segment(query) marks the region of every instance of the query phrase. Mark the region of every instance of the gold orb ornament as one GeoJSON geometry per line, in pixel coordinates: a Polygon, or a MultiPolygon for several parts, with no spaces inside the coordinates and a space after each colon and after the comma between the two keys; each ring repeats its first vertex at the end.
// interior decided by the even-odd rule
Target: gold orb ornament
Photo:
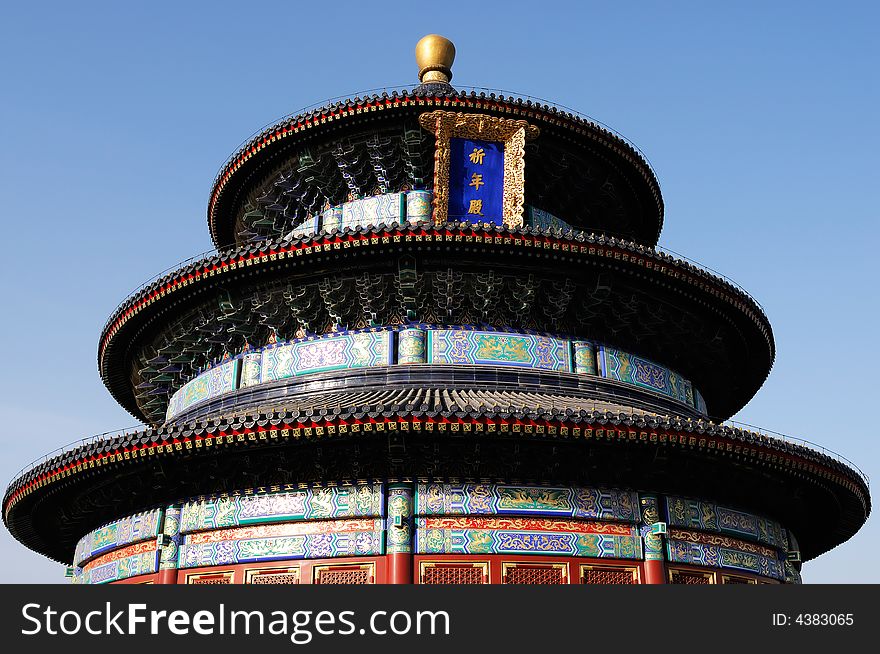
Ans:
{"type": "Polygon", "coordinates": [[[455,45],[448,39],[438,34],[430,34],[420,39],[415,48],[416,60],[419,70],[419,79],[421,83],[449,83],[453,77],[451,69],[455,56],[455,45]]]}

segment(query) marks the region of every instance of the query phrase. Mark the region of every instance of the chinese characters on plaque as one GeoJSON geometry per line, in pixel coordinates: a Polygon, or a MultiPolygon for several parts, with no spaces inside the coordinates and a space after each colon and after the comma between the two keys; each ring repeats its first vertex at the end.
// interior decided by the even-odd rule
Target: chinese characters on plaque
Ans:
{"type": "Polygon", "coordinates": [[[450,138],[450,166],[448,220],[473,222],[503,224],[504,143],[499,142],[460,138],[450,138]]]}

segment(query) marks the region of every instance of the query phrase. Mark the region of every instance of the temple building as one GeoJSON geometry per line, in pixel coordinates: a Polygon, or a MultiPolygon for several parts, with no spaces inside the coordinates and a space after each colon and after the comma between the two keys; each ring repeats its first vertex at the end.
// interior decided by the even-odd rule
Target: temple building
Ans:
{"type": "Polygon", "coordinates": [[[146,425],[140,430],[96,438],[22,472],[6,489],[2,507],[5,526],[25,546],[65,565],[74,583],[249,584],[757,584],[800,583],[800,566],[854,536],[871,512],[867,478],[845,460],[803,445],[723,424],[755,395],[770,371],[776,351],[771,327],[760,305],[741,287],[656,248],[665,214],[656,174],[633,144],[590,119],[541,102],[452,86],[453,43],[431,34],[416,46],[420,82],[415,88],[349,99],[284,119],[253,138],[229,159],[213,183],[206,217],[216,253],[150,281],[127,298],[109,318],[99,338],[98,371],[114,399],[146,425]]]}

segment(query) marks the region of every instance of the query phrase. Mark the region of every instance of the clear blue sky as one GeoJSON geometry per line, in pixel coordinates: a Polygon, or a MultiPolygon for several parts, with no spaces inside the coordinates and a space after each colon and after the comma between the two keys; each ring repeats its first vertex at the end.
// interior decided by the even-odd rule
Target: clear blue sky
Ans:
{"type": "MultiPolygon", "coordinates": [[[[113,401],[99,380],[95,360],[98,332],[116,304],[152,275],[211,247],[205,220],[207,196],[216,170],[244,138],[273,119],[327,98],[382,86],[416,83],[413,45],[427,32],[451,37],[458,50],[453,83],[491,87],[551,99],[607,123],[636,143],[649,157],[659,177],[668,210],[661,243],[737,280],[763,304],[775,330],[779,354],[768,382],[737,418],[824,444],[857,462],[874,480],[880,480],[877,452],[878,323],[878,87],[877,4],[846,2],[482,2],[408,3],[233,2],[229,3],[7,3],[0,24],[0,190],[4,251],[0,258],[2,370],[0,377],[0,480],[4,486],[21,465],[75,439],[134,423],[113,401]]],[[[876,557],[879,522],[873,517],[856,537],[803,569],[807,582],[880,581],[876,557]]],[[[0,532],[0,581],[60,581],[64,570],[19,546],[3,528],[0,532]]]]}

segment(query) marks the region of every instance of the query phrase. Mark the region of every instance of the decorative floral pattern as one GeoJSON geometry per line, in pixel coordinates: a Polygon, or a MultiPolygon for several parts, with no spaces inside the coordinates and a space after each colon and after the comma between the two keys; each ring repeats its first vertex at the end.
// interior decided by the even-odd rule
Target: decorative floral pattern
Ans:
{"type": "Polygon", "coordinates": [[[733,535],[766,544],[779,550],[786,551],[789,546],[786,530],[774,521],[755,515],[710,503],[673,496],[667,496],[666,501],[669,526],[688,528],[733,535]]]}
{"type": "Polygon", "coordinates": [[[240,359],[233,359],[216,366],[201,374],[185,384],[176,392],[171,397],[166,414],[167,419],[202,401],[233,391],[238,387],[238,374],[240,363],[240,359]]]}
{"type": "Polygon", "coordinates": [[[424,483],[418,485],[416,491],[416,515],[528,514],[533,515],[564,516],[633,522],[638,522],[638,498],[634,492],[580,487],[571,488],[488,484],[460,484],[424,483]]]}
{"type": "Polygon", "coordinates": [[[599,376],[649,389],[705,412],[705,404],[690,382],[671,370],[637,356],[590,342],[543,335],[474,330],[466,327],[438,328],[420,325],[399,330],[397,353],[393,346],[394,328],[311,337],[282,343],[272,343],[257,352],[250,352],[214,368],[187,383],[172,396],[166,416],[170,420],[194,404],[237,389],[318,372],[400,364],[430,363],[435,364],[496,365],[569,372],[599,376]]]}
{"type": "Polygon", "coordinates": [[[404,329],[399,334],[397,363],[405,365],[407,364],[426,363],[426,339],[427,335],[425,331],[421,329],[404,329]]]}
{"type": "Polygon", "coordinates": [[[162,530],[162,534],[168,537],[166,543],[161,547],[160,552],[159,569],[176,569],[180,543],[181,539],[180,530],[181,509],[179,505],[173,505],[166,508],[165,513],[162,530]]]}
{"type": "Polygon", "coordinates": [[[265,493],[246,494],[211,498],[188,502],[183,507],[181,522],[181,533],[259,523],[295,521],[336,518],[345,518],[382,516],[384,507],[384,497],[382,483],[312,489],[302,489],[265,493]]]}
{"type": "Polygon", "coordinates": [[[694,406],[693,388],[691,382],[672,371],[651,361],[638,356],[600,345],[600,359],[602,376],[611,379],[649,389],[677,400],[690,406],[694,406]]]}
{"type": "Polygon", "coordinates": [[[262,352],[262,362],[260,376],[261,383],[312,373],[349,368],[358,368],[393,364],[391,342],[393,334],[389,330],[381,332],[363,332],[330,336],[312,340],[299,341],[273,347],[267,347],[262,352]]]}
{"type": "Polygon", "coordinates": [[[156,537],[159,532],[159,527],[163,512],[159,508],[155,510],[139,513],[123,518],[93,531],[81,538],[76,547],[73,560],[73,565],[77,566],[97,555],[132,543],[156,537]]]}
{"type": "Polygon", "coordinates": [[[428,332],[428,363],[441,364],[489,364],[553,370],[569,371],[571,366],[567,340],[551,337],[525,334],[447,329],[435,329],[428,332]]]}
{"type": "Polygon", "coordinates": [[[406,553],[411,552],[413,501],[413,492],[411,484],[395,484],[388,487],[388,506],[387,535],[388,549],[389,553],[406,553]]]}
{"type": "Polygon", "coordinates": [[[424,190],[419,191],[411,191],[406,193],[406,218],[408,223],[416,223],[432,220],[433,204],[433,192],[424,190]]]}
{"type": "Polygon", "coordinates": [[[667,555],[670,562],[720,568],[741,570],[777,579],[784,579],[785,573],[783,563],[777,558],[738,549],[716,545],[677,540],[670,538],[667,541],[667,555]]]}
{"type": "Polygon", "coordinates": [[[188,534],[180,548],[179,567],[184,568],[273,560],[376,555],[384,554],[383,537],[384,524],[382,519],[339,520],[262,525],[188,534]]]}
{"type": "Polygon", "coordinates": [[[574,361],[575,373],[582,374],[596,375],[598,371],[597,366],[595,346],[591,343],[586,341],[573,341],[574,361]]]}
{"type": "Polygon", "coordinates": [[[81,568],[76,569],[73,581],[80,584],[98,584],[116,581],[139,575],[156,573],[158,566],[158,552],[155,541],[146,541],[112,551],[91,561],[81,568]]]}
{"type": "Polygon", "coordinates": [[[390,193],[392,194],[377,195],[351,201],[342,205],[342,229],[349,228],[353,229],[362,226],[370,226],[382,224],[391,225],[402,223],[407,206],[405,193],[390,193]]]}
{"type": "Polygon", "coordinates": [[[422,554],[525,554],[579,556],[599,558],[606,557],[630,559],[642,559],[641,537],[635,527],[621,524],[544,519],[484,518],[416,518],[416,552],[422,554]]]}
{"type": "Polygon", "coordinates": [[[262,365],[262,355],[258,352],[246,354],[242,358],[240,388],[249,387],[260,383],[260,373],[262,365]]]}

